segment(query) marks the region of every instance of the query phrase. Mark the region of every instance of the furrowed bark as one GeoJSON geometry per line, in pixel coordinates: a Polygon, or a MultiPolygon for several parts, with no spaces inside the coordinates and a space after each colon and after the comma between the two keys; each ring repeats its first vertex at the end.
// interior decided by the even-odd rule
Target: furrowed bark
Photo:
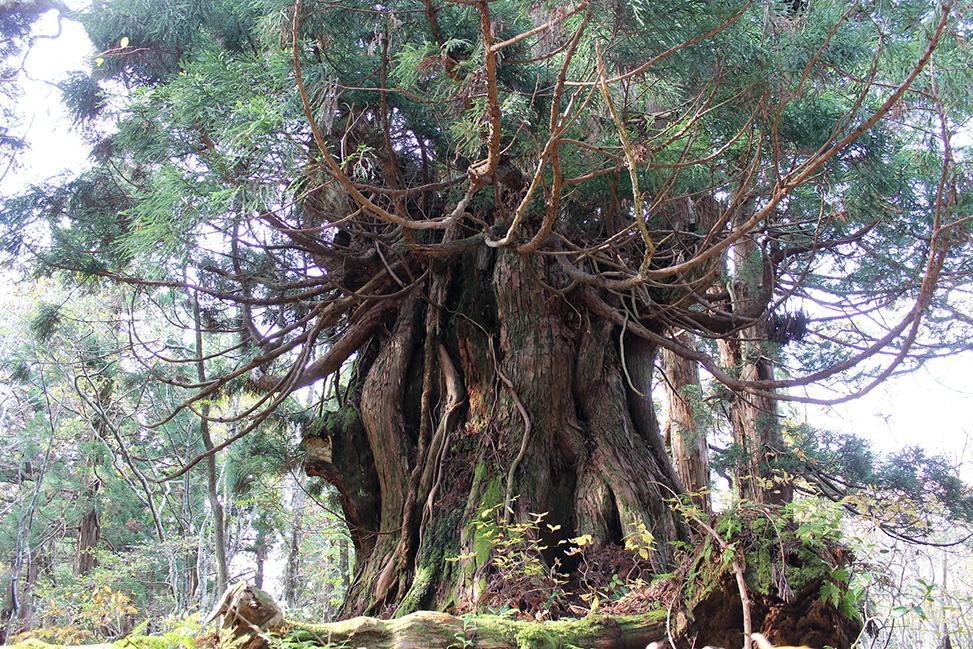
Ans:
{"type": "Polygon", "coordinates": [[[327,414],[318,434],[305,437],[308,474],[322,476],[337,486],[356,550],[356,572],[342,614],[402,615],[421,608],[469,610],[497,593],[489,546],[474,524],[483,511],[493,509],[501,518],[519,522],[541,512],[553,530],[543,530],[547,561],[558,559],[558,540],[589,532],[600,545],[619,544],[643,522],[657,540],[653,563],[661,572],[672,565],[668,541],[686,537],[686,531],[665,501],[681,489],[660,437],[650,395],[655,347],[627,337],[621,346],[618,326],[572,308],[564,298],[543,287],[565,283],[554,262],[509,251],[482,248],[464,255],[453,267],[437,267],[436,274],[404,299],[394,319],[387,316],[357,358],[349,401],[340,412],[327,414]],[[441,309],[442,320],[434,327],[428,309],[441,309]],[[425,433],[419,417],[429,417],[425,433]]]}
{"type": "MultiPolygon", "coordinates": [[[[692,495],[693,502],[704,512],[710,512],[708,447],[705,431],[698,426],[694,410],[702,397],[697,364],[692,360],[683,358],[667,350],[663,353],[666,378],[664,382],[667,392],[668,414],[665,436],[669,443],[675,469],[683,485],[692,495]]],[[[686,332],[676,336],[676,340],[687,347],[694,346],[691,338],[686,332]]]]}
{"type": "MultiPolygon", "coordinates": [[[[80,520],[76,548],[74,572],[79,576],[87,575],[96,565],[95,551],[100,538],[101,529],[97,507],[94,505],[85,513],[80,520]]],[[[93,497],[96,488],[90,490],[93,497]]]]}
{"type": "MultiPolygon", "coordinates": [[[[790,501],[793,495],[792,487],[775,476],[773,465],[777,455],[784,447],[781,431],[778,402],[769,396],[733,391],[730,404],[730,416],[735,446],[739,455],[736,471],[736,488],[740,497],[762,503],[783,504],[790,501]]],[[[768,348],[765,319],[718,340],[721,363],[726,370],[743,381],[765,381],[774,379],[773,354],[768,348]]],[[[734,313],[752,311],[754,300],[766,300],[766,287],[759,287],[760,253],[752,239],[745,239],[732,247],[728,255],[733,270],[732,277],[727,286],[731,299],[730,309],[734,313]]]]}

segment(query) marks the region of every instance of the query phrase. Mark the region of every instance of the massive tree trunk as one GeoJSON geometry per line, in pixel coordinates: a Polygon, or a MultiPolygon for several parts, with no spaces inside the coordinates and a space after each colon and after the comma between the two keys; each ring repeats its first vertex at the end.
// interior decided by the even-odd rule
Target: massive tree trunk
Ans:
{"type": "MultiPolygon", "coordinates": [[[[708,450],[706,432],[699,424],[697,413],[701,397],[699,373],[696,361],[684,358],[668,350],[663,353],[668,414],[665,435],[668,441],[676,472],[688,492],[692,494],[693,502],[705,512],[710,511],[708,450]]],[[[681,333],[674,338],[687,348],[694,348],[692,337],[686,333],[681,333]]]]}
{"type": "Polygon", "coordinates": [[[476,605],[491,584],[490,545],[473,524],[484,510],[494,508],[500,519],[523,520],[531,513],[545,513],[544,544],[555,549],[557,540],[590,533],[596,545],[618,544],[642,522],[657,538],[652,561],[661,573],[672,564],[669,542],[686,534],[664,500],[681,489],[660,438],[650,394],[655,347],[627,335],[621,343],[617,326],[578,308],[551,287],[566,284],[549,260],[481,247],[449,265],[433,266],[433,273],[409,293],[357,357],[348,400],[340,411],[326,415],[320,434],[306,437],[308,474],[324,477],[338,488],[356,552],[356,570],[342,614],[402,614],[418,609],[465,609],[476,605]]]}

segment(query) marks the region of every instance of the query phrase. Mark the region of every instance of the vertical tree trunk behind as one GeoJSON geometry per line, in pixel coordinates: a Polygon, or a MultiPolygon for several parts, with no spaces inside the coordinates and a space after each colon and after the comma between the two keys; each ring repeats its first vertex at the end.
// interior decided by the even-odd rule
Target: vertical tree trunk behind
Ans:
{"type": "Polygon", "coordinates": [[[256,568],[255,567],[254,585],[259,589],[263,590],[264,586],[264,581],[265,565],[270,549],[266,533],[262,530],[257,533],[255,543],[254,552],[256,568]]]}
{"type": "Polygon", "coordinates": [[[76,575],[81,576],[87,575],[96,565],[95,549],[100,539],[100,523],[97,508],[93,502],[91,507],[82,517],[80,522],[76,546],[76,551],[74,571],[76,575]]]}
{"type": "MultiPolygon", "coordinates": [[[[784,447],[777,400],[766,396],[737,391],[731,397],[730,416],[734,442],[739,454],[735,470],[737,493],[742,498],[768,504],[782,504],[791,501],[793,492],[791,485],[780,482],[774,471],[774,460],[784,447]]],[[[718,344],[722,366],[744,381],[769,380],[774,379],[773,356],[766,334],[766,318],[762,318],[746,327],[741,324],[740,330],[720,340],[718,344]]],[[[727,286],[731,297],[730,310],[735,314],[746,311],[758,294],[760,286],[762,261],[760,252],[752,239],[745,239],[730,248],[728,255],[733,270],[727,286]]]]}
{"type": "MultiPolygon", "coordinates": [[[[208,453],[205,463],[208,499],[213,516],[214,532],[214,552],[216,567],[216,576],[215,591],[218,596],[226,590],[228,579],[228,565],[226,553],[226,538],[225,515],[218,491],[218,479],[215,453],[213,453],[214,445],[210,432],[209,419],[210,407],[208,402],[203,404],[200,410],[200,431],[204,449],[208,453]]],[[[206,377],[202,336],[202,327],[198,294],[192,294],[195,335],[197,378],[201,384],[205,383],[206,377]]]]}
{"type": "Polygon", "coordinates": [[[297,607],[302,594],[301,584],[302,580],[301,542],[303,538],[304,530],[303,524],[306,495],[299,485],[294,485],[290,508],[293,514],[289,533],[287,555],[284,578],[284,589],[283,598],[286,605],[291,608],[297,607]]]}
{"type": "MultiPolygon", "coordinates": [[[[182,607],[186,609],[191,607],[198,593],[199,579],[198,568],[198,552],[196,548],[191,549],[187,548],[183,556],[184,566],[184,589],[177,596],[182,607]]],[[[182,509],[181,517],[183,521],[183,533],[187,539],[191,537],[193,533],[192,486],[192,472],[188,472],[183,476],[182,509]]]]}
{"type": "Polygon", "coordinates": [[[350,540],[343,535],[338,539],[339,547],[339,558],[337,568],[340,578],[340,584],[343,592],[346,594],[350,586],[353,575],[350,557],[351,553],[350,540]]]}
{"type": "MultiPolygon", "coordinates": [[[[665,433],[676,472],[686,490],[692,494],[693,503],[705,512],[712,510],[708,491],[710,482],[707,438],[705,428],[699,425],[696,413],[702,394],[697,363],[666,350],[663,355],[666,378],[665,384],[668,398],[668,415],[665,433]]],[[[675,336],[676,341],[687,347],[695,347],[690,334],[682,333],[675,336]]]]}

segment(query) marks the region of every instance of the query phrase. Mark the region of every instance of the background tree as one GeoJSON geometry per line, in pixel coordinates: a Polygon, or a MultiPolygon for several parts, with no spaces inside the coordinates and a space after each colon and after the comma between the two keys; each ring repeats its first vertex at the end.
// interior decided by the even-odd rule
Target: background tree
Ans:
{"type": "MultiPolygon", "coordinates": [[[[3,347],[0,363],[4,378],[2,420],[4,457],[0,472],[0,490],[3,500],[0,540],[3,633],[11,635],[27,629],[43,629],[45,639],[68,643],[127,634],[141,621],[163,630],[170,615],[182,615],[210,607],[219,590],[216,566],[217,547],[207,472],[201,468],[169,483],[159,480],[174,455],[190,458],[204,450],[197,418],[189,412],[154,430],[147,423],[171,411],[171,387],[153,381],[127,352],[130,318],[124,291],[106,290],[95,295],[75,294],[46,280],[3,297],[3,347]]],[[[262,428],[217,461],[218,486],[226,514],[225,551],[232,578],[255,577],[248,559],[268,555],[292,517],[280,502],[297,460],[292,435],[262,428]]],[[[289,602],[296,611],[318,607],[317,590],[304,586],[308,581],[329,579],[335,565],[307,566],[297,580],[299,592],[289,602]]],[[[333,514],[314,512],[320,506],[311,500],[300,514],[315,531],[336,525],[333,514]]],[[[182,340],[182,328],[156,321],[150,331],[171,341],[182,340]]],[[[309,538],[310,528],[296,537],[295,557],[326,541],[309,538]]],[[[218,440],[226,434],[224,427],[213,425],[218,440]]],[[[321,605],[328,607],[331,596],[320,592],[321,605]]],[[[214,412],[229,405],[217,401],[214,412]]]]}
{"type": "MultiPolygon", "coordinates": [[[[684,358],[667,349],[662,355],[664,364],[663,377],[666,389],[667,413],[665,435],[676,472],[684,489],[693,494],[693,500],[704,511],[711,511],[708,437],[706,427],[702,391],[697,364],[694,360],[684,358]]],[[[689,336],[683,334],[675,336],[680,344],[691,349],[695,347],[689,336]]]]}

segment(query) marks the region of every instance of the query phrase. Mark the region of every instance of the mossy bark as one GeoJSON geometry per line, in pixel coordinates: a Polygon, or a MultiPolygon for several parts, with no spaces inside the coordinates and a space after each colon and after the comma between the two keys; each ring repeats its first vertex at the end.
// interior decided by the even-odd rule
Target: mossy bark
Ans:
{"type": "Polygon", "coordinates": [[[309,474],[323,477],[337,486],[356,550],[356,570],[342,614],[402,615],[418,609],[467,610],[475,608],[492,576],[488,561],[490,546],[477,536],[473,522],[483,510],[499,505],[500,514],[516,521],[532,513],[546,513],[545,522],[558,529],[542,540],[553,549],[559,539],[590,533],[596,545],[618,544],[642,522],[658,539],[653,562],[661,572],[672,566],[669,542],[686,534],[665,501],[681,489],[661,440],[650,396],[655,347],[620,336],[616,326],[578,308],[553,288],[567,283],[551,261],[481,247],[448,266],[434,267],[358,355],[347,403],[306,439],[309,474]],[[469,557],[454,563],[445,560],[458,554],[469,557]]]}

